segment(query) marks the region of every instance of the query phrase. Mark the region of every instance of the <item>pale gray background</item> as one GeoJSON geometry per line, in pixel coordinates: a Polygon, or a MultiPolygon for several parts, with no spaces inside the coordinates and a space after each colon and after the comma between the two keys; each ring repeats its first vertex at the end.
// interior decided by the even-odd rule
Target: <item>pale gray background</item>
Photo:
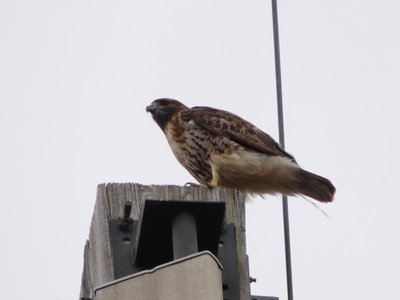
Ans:
{"type": "MultiPolygon", "coordinates": [[[[205,105],[231,110],[278,138],[273,57],[271,9],[269,1],[206,0],[200,1],[178,0],[164,1],[0,0],[0,294],[2,299],[70,300],[78,297],[81,277],[83,246],[87,238],[98,182],[137,182],[145,184],[182,184],[193,179],[175,160],[161,131],[145,112],[145,106],[157,97],[174,97],[190,106],[205,105]]],[[[321,300],[352,299],[394,299],[398,297],[400,239],[399,230],[399,133],[400,5],[395,1],[340,0],[336,1],[279,1],[286,138],[286,147],[304,168],[330,178],[338,188],[335,203],[321,206],[331,216],[331,220],[301,198],[289,198],[290,208],[295,299],[321,300]]],[[[247,237],[251,274],[257,281],[252,287],[253,294],[274,295],[286,300],[281,208],[280,196],[257,198],[247,205],[247,237]]]]}

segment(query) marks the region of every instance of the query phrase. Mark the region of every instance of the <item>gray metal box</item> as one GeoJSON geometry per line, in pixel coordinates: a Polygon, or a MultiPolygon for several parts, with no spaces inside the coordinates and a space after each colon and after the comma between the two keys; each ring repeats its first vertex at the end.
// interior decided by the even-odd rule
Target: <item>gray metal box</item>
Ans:
{"type": "Polygon", "coordinates": [[[151,270],[140,272],[109,283],[96,288],[94,292],[95,300],[189,300],[222,300],[223,296],[221,272],[222,268],[218,261],[212,253],[208,251],[204,251],[158,266],[151,270]]]}

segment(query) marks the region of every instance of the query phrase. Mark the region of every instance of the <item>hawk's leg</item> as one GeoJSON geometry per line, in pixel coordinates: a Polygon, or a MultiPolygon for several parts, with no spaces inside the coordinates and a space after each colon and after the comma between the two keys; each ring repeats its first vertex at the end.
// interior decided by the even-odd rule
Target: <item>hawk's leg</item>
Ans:
{"type": "Polygon", "coordinates": [[[207,185],[209,188],[213,188],[218,186],[219,184],[220,179],[219,175],[216,170],[214,166],[212,166],[212,177],[213,175],[211,182],[208,182],[207,185]]]}

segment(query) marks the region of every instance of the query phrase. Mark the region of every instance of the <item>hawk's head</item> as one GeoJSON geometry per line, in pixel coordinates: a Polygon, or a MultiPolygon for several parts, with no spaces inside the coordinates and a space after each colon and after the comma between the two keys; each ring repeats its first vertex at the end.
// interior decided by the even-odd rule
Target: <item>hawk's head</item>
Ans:
{"type": "Polygon", "coordinates": [[[176,100],[165,98],[161,98],[163,99],[158,99],[153,101],[150,105],[146,107],[146,111],[151,113],[154,120],[160,127],[163,130],[168,121],[177,113],[182,110],[187,109],[185,105],[180,102],[176,100]]]}

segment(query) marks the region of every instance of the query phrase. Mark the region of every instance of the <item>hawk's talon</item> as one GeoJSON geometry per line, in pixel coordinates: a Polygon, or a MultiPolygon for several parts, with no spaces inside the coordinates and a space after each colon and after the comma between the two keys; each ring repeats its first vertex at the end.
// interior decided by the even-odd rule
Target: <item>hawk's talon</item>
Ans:
{"type": "Polygon", "coordinates": [[[188,182],[184,184],[184,186],[193,187],[208,187],[206,186],[198,183],[188,182]]]}

